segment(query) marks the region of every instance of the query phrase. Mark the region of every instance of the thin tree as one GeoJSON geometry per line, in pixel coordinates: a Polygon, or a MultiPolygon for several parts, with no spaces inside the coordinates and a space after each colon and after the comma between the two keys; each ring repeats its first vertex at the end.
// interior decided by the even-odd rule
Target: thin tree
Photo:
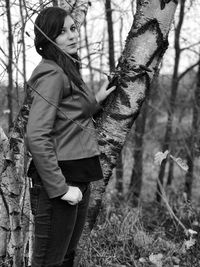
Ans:
{"type": "Polygon", "coordinates": [[[21,0],[19,0],[20,19],[21,23],[21,40],[20,40],[22,44],[22,66],[24,67],[22,67],[24,86],[23,84],[24,88],[24,92],[25,91],[26,85],[26,75],[27,77],[26,72],[26,53],[25,36],[25,27],[26,23],[24,14],[23,5],[23,1],[21,0]]]}
{"type": "Polygon", "coordinates": [[[141,191],[142,184],[143,168],[143,160],[144,140],[145,128],[147,116],[148,108],[148,98],[146,98],[146,100],[137,119],[135,123],[135,131],[133,143],[134,143],[133,161],[133,165],[128,196],[129,194],[129,201],[132,205],[134,207],[138,205],[141,191]]]}
{"type": "MultiPolygon", "coordinates": [[[[172,128],[173,118],[175,110],[176,104],[176,99],[178,88],[179,83],[178,76],[178,72],[180,61],[181,52],[180,41],[180,36],[183,23],[184,19],[185,9],[185,4],[186,0],[181,0],[180,3],[180,7],[178,23],[176,27],[175,28],[174,45],[175,51],[175,58],[173,74],[171,82],[171,86],[170,101],[168,111],[168,117],[166,129],[162,147],[163,152],[164,151],[169,150],[170,146],[172,132],[172,128]]],[[[158,178],[159,182],[157,184],[157,190],[156,197],[157,201],[161,201],[161,190],[160,185],[163,185],[165,170],[167,160],[163,160],[160,168],[158,178]]]]}
{"type": "Polygon", "coordinates": [[[193,116],[192,120],[191,133],[188,142],[187,156],[187,160],[188,170],[185,177],[185,191],[187,195],[187,200],[191,201],[192,191],[192,186],[194,178],[194,160],[197,155],[199,152],[199,142],[200,122],[200,59],[199,61],[199,65],[198,67],[196,88],[194,93],[193,100],[193,116]]]}
{"type": "Polygon", "coordinates": [[[94,78],[92,66],[91,61],[90,48],[88,39],[87,26],[87,19],[85,19],[84,22],[85,38],[85,45],[87,53],[88,66],[90,75],[89,78],[90,76],[90,86],[92,89],[93,91],[94,87],[94,78]]]}
{"type": "MultiPolygon", "coordinates": [[[[109,61],[110,73],[112,73],[114,71],[115,67],[115,60],[114,41],[114,37],[113,24],[112,13],[111,0],[106,0],[105,5],[106,16],[108,35],[109,53],[109,61]]],[[[116,171],[116,183],[115,187],[119,195],[122,195],[123,189],[123,166],[122,153],[120,153],[118,159],[117,158],[116,171]]]]}
{"type": "Polygon", "coordinates": [[[113,24],[112,13],[111,0],[106,0],[105,4],[106,18],[107,24],[108,36],[109,54],[109,62],[110,72],[114,71],[115,67],[115,58],[114,43],[114,39],[113,24]]]}
{"type": "Polygon", "coordinates": [[[12,101],[13,83],[13,39],[12,26],[11,15],[11,11],[10,0],[7,0],[6,3],[6,10],[8,33],[8,63],[7,67],[8,77],[7,96],[8,108],[9,111],[8,122],[8,124],[10,128],[13,120],[13,106],[12,101]]]}

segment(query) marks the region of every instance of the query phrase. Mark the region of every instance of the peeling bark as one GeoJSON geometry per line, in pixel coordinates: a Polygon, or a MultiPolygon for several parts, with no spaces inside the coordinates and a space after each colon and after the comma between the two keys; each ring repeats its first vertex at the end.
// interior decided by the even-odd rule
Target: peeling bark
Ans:
{"type": "Polygon", "coordinates": [[[103,107],[104,111],[97,116],[96,121],[96,125],[99,145],[101,153],[100,157],[104,175],[104,180],[94,183],[92,193],[88,219],[86,227],[80,243],[80,251],[83,248],[90,234],[95,222],[101,206],[101,200],[107,184],[114,168],[119,154],[125,141],[127,135],[138,114],[149,89],[151,81],[158,69],[159,64],[168,45],[168,34],[174,15],[176,9],[176,5],[173,1],[166,5],[162,11],[160,8],[160,2],[157,0],[137,1],[137,9],[133,24],[127,38],[125,47],[116,69],[113,83],[117,85],[117,90],[105,102],[103,107]]]}
{"type": "MultiPolygon", "coordinates": [[[[2,163],[3,169],[1,173],[1,185],[0,189],[4,200],[4,205],[6,208],[8,215],[8,226],[6,230],[9,237],[6,244],[6,252],[7,260],[13,261],[13,267],[23,266],[24,262],[23,251],[24,253],[24,240],[26,239],[27,231],[25,231],[29,224],[29,207],[27,194],[28,194],[27,178],[24,171],[27,165],[27,158],[26,147],[24,143],[25,130],[28,117],[29,110],[30,104],[30,97],[27,97],[23,106],[9,134],[8,140],[5,145],[4,150],[2,154],[2,163]]],[[[0,222],[2,224],[2,216],[0,222]]]]}

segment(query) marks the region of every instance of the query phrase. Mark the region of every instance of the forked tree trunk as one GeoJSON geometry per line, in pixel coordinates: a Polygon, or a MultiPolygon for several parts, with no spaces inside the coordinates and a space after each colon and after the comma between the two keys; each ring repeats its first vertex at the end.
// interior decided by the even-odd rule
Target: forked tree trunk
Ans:
{"type": "Polygon", "coordinates": [[[177,4],[173,1],[165,5],[165,8],[161,10],[159,0],[137,1],[137,2],[137,9],[133,24],[127,38],[125,47],[116,69],[116,77],[118,77],[116,92],[110,96],[106,101],[104,105],[104,111],[99,114],[96,124],[100,149],[101,153],[100,157],[104,175],[104,180],[94,183],[93,187],[88,219],[80,244],[79,250],[83,249],[86,242],[94,225],[101,206],[101,200],[113,169],[116,164],[116,160],[121,150],[126,138],[127,133],[130,129],[138,114],[155,73],[157,72],[159,64],[168,45],[167,39],[169,30],[177,4]]]}
{"type": "MultiPolygon", "coordinates": [[[[136,118],[139,112],[147,91],[164,53],[168,45],[167,39],[169,30],[174,14],[177,5],[172,1],[165,5],[165,9],[161,9],[159,0],[138,0],[137,11],[134,22],[132,26],[126,41],[126,45],[116,70],[116,77],[118,78],[116,91],[108,98],[104,104],[104,109],[98,116],[96,126],[99,145],[101,153],[101,161],[105,180],[94,183],[93,187],[88,219],[80,244],[80,248],[86,245],[91,230],[95,222],[101,206],[101,200],[113,168],[116,164],[116,160],[126,139],[126,135],[136,118]]],[[[8,246],[10,256],[14,261],[13,267],[22,267],[23,235],[22,231],[23,224],[21,220],[21,207],[24,197],[24,189],[27,185],[24,172],[26,164],[24,141],[25,130],[31,101],[28,95],[13,128],[9,134],[9,147],[2,153],[4,168],[1,177],[6,177],[5,182],[8,190],[5,194],[7,198],[6,200],[9,210],[9,225],[10,229],[9,233],[10,237],[8,246]]],[[[83,19],[86,12],[85,8],[76,13],[76,18],[83,19]]],[[[88,4],[80,0],[84,5],[80,5],[79,1],[74,1],[82,8],[88,4]]]]}

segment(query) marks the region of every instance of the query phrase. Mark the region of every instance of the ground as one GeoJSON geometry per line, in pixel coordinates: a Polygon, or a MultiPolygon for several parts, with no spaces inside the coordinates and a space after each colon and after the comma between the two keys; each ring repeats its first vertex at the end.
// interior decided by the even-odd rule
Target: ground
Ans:
{"type": "Polygon", "coordinates": [[[139,208],[133,208],[127,204],[127,201],[117,199],[115,195],[110,200],[110,205],[109,210],[104,207],[98,220],[98,223],[92,232],[91,239],[83,257],[82,266],[93,267],[98,267],[102,266],[111,267],[123,267],[127,266],[140,267],[199,267],[200,265],[200,234],[192,236],[187,236],[181,224],[182,223],[187,229],[192,229],[199,232],[199,225],[200,217],[198,213],[193,209],[189,203],[185,203],[176,214],[181,223],[176,220],[169,211],[164,204],[159,204],[155,202],[143,203],[139,208]],[[192,243],[194,239],[194,244],[192,243]],[[189,247],[191,242],[191,247],[189,247]]]}
{"type": "Polygon", "coordinates": [[[132,207],[126,197],[129,183],[128,178],[130,175],[130,167],[133,163],[129,151],[124,154],[125,163],[124,168],[124,195],[119,197],[114,189],[114,178],[112,178],[108,187],[105,201],[96,226],[92,232],[91,238],[88,243],[88,246],[84,252],[82,263],[81,267],[152,267],[200,267],[200,224],[199,193],[200,183],[198,177],[195,178],[193,185],[193,198],[191,203],[185,201],[185,196],[183,192],[184,182],[184,173],[180,170],[178,166],[175,166],[175,178],[171,186],[165,189],[166,195],[160,204],[155,201],[156,183],[158,168],[154,163],[153,157],[157,150],[154,142],[154,148],[150,147],[144,158],[144,177],[141,195],[141,200],[138,207],[132,207]],[[191,235],[187,234],[189,229],[193,229],[198,234],[191,235]]]}

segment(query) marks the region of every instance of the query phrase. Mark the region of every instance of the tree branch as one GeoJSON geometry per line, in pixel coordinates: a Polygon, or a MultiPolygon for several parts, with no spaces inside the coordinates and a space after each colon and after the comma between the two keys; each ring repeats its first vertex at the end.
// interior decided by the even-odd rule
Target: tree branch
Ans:
{"type": "Polygon", "coordinates": [[[184,71],[179,75],[177,81],[178,79],[178,82],[191,70],[199,64],[199,61],[198,61],[192,65],[184,71]]]}

